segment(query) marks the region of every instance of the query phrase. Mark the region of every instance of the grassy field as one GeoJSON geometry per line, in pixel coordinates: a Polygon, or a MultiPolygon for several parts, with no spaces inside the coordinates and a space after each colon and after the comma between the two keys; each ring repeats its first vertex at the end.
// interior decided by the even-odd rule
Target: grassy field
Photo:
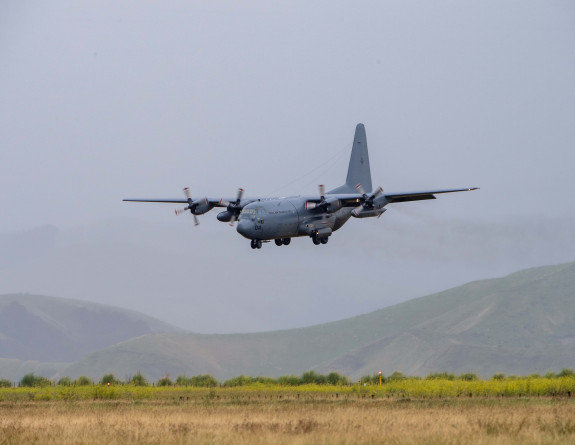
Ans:
{"type": "Polygon", "coordinates": [[[112,444],[157,443],[289,444],[402,443],[454,444],[465,443],[530,443],[535,444],[560,443],[575,443],[575,399],[566,394],[554,396],[527,396],[462,394],[454,396],[423,395],[417,396],[386,393],[383,386],[356,386],[334,387],[311,385],[290,388],[269,385],[229,388],[162,388],[121,386],[109,388],[99,386],[28,388],[5,388],[0,390],[0,444],[40,443],[44,444],[77,443],[112,444]]]}

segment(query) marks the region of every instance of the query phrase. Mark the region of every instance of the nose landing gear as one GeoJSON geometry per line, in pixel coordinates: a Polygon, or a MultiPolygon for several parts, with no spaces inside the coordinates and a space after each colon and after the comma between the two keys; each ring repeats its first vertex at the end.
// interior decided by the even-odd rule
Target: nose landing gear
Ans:
{"type": "Polygon", "coordinates": [[[254,249],[261,249],[262,245],[262,241],[258,239],[256,240],[251,240],[251,248],[254,249]]]}

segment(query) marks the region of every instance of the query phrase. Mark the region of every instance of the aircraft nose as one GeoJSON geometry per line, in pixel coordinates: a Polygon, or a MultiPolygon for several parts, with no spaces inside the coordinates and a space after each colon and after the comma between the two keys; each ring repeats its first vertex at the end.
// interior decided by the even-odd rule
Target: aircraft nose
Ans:
{"type": "Polygon", "coordinates": [[[241,234],[243,236],[249,239],[252,239],[251,233],[253,229],[253,226],[249,220],[244,219],[239,221],[238,222],[236,231],[241,234]]]}

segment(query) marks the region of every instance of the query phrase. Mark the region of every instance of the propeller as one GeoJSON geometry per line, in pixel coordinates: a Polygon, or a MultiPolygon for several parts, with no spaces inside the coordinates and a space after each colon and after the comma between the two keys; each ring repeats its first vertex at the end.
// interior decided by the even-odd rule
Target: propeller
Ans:
{"type": "Polygon", "coordinates": [[[227,206],[227,211],[232,214],[229,224],[232,228],[239,215],[242,209],[241,204],[241,199],[245,190],[239,187],[238,191],[236,201],[232,202],[221,199],[219,204],[227,206]]]}
{"type": "Polygon", "coordinates": [[[320,198],[319,202],[318,200],[311,201],[307,201],[305,205],[306,210],[318,209],[324,212],[329,213],[335,212],[342,207],[342,201],[334,197],[328,197],[328,199],[325,198],[325,186],[322,184],[318,186],[320,198]]]}
{"type": "Polygon", "coordinates": [[[320,198],[320,202],[310,201],[306,202],[306,210],[312,210],[317,208],[326,207],[325,192],[325,186],[321,183],[318,187],[320,198]]]}
{"type": "Polygon", "coordinates": [[[183,192],[188,202],[188,206],[184,208],[176,209],[175,212],[176,216],[178,216],[183,213],[189,210],[192,214],[194,221],[194,225],[199,225],[199,221],[195,213],[194,212],[196,208],[201,201],[197,202],[199,201],[194,202],[191,196],[191,192],[190,191],[187,187],[183,189],[183,192]]]}
{"type": "Polygon", "coordinates": [[[368,196],[360,183],[354,188],[362,195],[363,201],[361,205],[363,208],[368,209],[373,209],[373,203],[375,199],[383,193],[383,191],[382,187],[378,187],[372,194],[368,196]]]}

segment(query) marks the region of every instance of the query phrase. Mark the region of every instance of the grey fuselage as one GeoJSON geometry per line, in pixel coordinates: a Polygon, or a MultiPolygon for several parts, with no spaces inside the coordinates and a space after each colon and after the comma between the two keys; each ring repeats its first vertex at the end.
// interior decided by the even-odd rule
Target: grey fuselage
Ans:
{"type": "Polygon", "coordinates": [[[306,210],[306,202],[311,198],[307,197],[297,196],[295,197],[264,199],[252,202],[244,207],[238,221],[237,232],[246,238],[251,239],[267,240],[305,236],[312,236],[316,234],[320,236],[328,236],[346,223],[351,215],[352,208],[345,207],[329,214],[318,209],[306,210]]]}

